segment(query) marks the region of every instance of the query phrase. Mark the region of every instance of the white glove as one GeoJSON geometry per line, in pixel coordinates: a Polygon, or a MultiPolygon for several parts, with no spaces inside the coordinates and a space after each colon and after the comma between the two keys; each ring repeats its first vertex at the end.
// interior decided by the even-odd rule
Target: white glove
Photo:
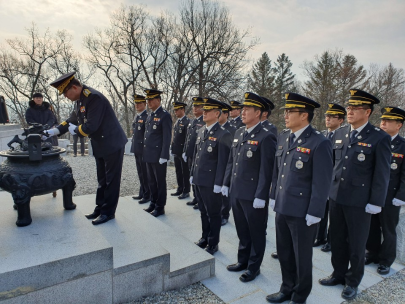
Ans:
{"type": "Polygon", "coordinates": [[[68,128],[70,133],[73,135],[76,135],[75,128],[76,130],[77,126],[71,123],[69,123],[69,128],[68,128]]]}
{"type": "Polygon", "coordinates": [[[229,193],[229,187],[226,186],[222,186],[221,191],[222,195],[228,197],[229,193]]]}
{"type": "Polygon", "coordinates": [[[193,184],[193,176],[190,176],[190,180],[189,178],[190,184],[193,184]]]}
{"type": "Polygon", "coordinates": [[[44,142],[45,141],[49,138],[47,136],[43,135],[42,134],[41,138],[44,142]]]}
{"type": "Polygon", "coordinates": [[[216,193],[221,193],[221,186],[215,185],[214,186],[213,192],[216,193]]]}
{"type": "Polygon", "coordinates": [[[269,201],[269,205],[272,210],[274,211],[275,204],[275,200],[274,199],[270,199],[269,201]]]}
{"type": "Polygon", "coordinates": [[[306,218],[307,224],[307,226],[311,226],[312,225],[320,222],[321,220],[321,218],[317,217],[307,214],[305,220],[306,218]]]}
{"type": "Polygon", "coordinates": [[[256,209],[260,208],[260,209],[265,207],[265,200],[259,199],[260,198],[255,198],[253,203],[253,207],[256,209]]]}
{"type": "Polygon", "coordinates": [[[401,206],[405,205],[405,201],[400,200],[395,198],[394,197],[392,201],[393,205],[397,206],[401,206]]]}
{"type": "Polygon", "coordinates": [[[48,136],[54,136],[60,134],[60,131],[57,129],[55,128],[54,128],[44,131],[48,136]]]}
{"type": "Polygon", "coordinates": [[[167,159],[159,158],[159,164],[163,164],[167,162],[167,159]]]}
{"type": "Polygon", "coordinates": [[[182,155],[182,157],[185,163],[186,161],[187,163],[187,157],[184,152],[182,155]]]}
{"type": "Polygon", "coordinates": [[[379,206],[374,205],[370,204],[367,204],[365,208],[365,211],[370,214],[376,214],[380,213],[382,208],[379,206]]]}

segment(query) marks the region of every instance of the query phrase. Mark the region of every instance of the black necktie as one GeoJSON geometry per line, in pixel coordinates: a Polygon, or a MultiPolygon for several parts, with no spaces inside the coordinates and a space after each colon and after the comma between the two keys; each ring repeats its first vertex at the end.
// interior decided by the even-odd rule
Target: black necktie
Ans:
{"type": "Polygon", "coordinates": [[[206,128],[205,127],[204,133],[204,137],[206,137],[208,133],[208,129],[206,128]]]}
{"type": "Polygon", "coordinates": [[[335,132],[329,132],[328,136],[326,137],[330,140],[332,140],[333,134],[335,132]]]}
{"type": "Polygon", "coordinates": [[[289,138],[289,143],[288,147],[290,148],[294,142],[295,134],[294,133],[290,133],[289,138]]]}
{"type": "Polygon", "coordinates": [[[352,132],[351,130],[350,141],[353,142],[356,138],[356,134],[357,136],[358,132],[357,130],[353,130],[352,132]]]}
{"type": "Polygon", "coordinates": [[[248,137],[249,133],[250,132],[246,131],[244,133],[243,140],[244,140],[248,137]]]}

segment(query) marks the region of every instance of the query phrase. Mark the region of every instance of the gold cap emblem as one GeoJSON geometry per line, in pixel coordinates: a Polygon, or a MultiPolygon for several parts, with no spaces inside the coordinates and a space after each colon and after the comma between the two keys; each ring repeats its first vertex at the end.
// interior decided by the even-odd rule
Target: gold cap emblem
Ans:
{"type": "Polygon", "coordinates": [[[358,91],[356,90],[350,90],[350,91],[351,96],[355,96],[353,95],[358,91]]]}
{"type": "Polygon", "coordinates": [[[286,93],[285,96],[286,101],[289,97],[289,93],[286,93]]]}
{"type": "Polygon", "coordinates": [[[203,99],[205,103],[206,102],[208,101],[208,98],[205,98],[203,99]]]}
{"type": "Polygon", "coordinates": [[[249,93],[245,93],[245,99],[247,99],[249,95],[249,93]]]}
{"type": "Polygon", "coordinates": [[[385,110],[387,112],[392,112],[390,111],[394,108],[386,107],[385,110]]]}
{"type": "Polygon", "coordinates": [[[333,106],[333,104],[328,104],[329,108],[331,109],[333,106]]]}

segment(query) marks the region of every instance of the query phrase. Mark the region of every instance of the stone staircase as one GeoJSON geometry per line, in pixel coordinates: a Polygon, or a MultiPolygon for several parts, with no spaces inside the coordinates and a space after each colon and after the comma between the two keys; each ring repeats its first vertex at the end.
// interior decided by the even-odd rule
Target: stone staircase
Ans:
{"type": "Polygon", "coordinates": [[[62,194],[60,190],[56,199],[49,195],[31,198],[31,209],[33,222],[30,226],[22,228],[15,227],[16,213],[12,207],[13,202],[10,194],[0,190],[0,303],[123,303],[166,290],[182,287],[213,276],[215,272],[215,259],[162,221],[141,210],[139,204],[130,197],[120,198],[115,220],[95,227],[83,216],[94,209],[95,195],[75,197],[74,201],[77,205],[77,210],[65,211],[62,206],[62,194]]]}

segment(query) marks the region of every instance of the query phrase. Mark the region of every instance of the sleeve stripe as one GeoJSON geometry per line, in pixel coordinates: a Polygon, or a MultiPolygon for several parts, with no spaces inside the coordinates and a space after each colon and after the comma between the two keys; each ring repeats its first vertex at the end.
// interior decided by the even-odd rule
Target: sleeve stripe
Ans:
{"type": "Polygon", "coordinates": [[[88,134],[84,133],[82,129],[82,125],[81,124],[78,128],[79,131],[82,136],[88,137],[88,134]]]}

